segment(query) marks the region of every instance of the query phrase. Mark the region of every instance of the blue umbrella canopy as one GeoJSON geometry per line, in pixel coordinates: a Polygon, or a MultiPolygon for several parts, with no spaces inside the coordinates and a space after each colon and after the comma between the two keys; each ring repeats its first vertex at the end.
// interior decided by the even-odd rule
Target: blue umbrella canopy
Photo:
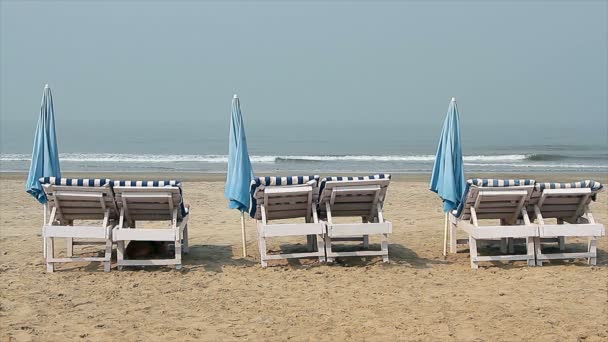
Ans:
{"type": "Polygon", "coordinates": [[[55,124],[53,103],[51,90],[47,83],[44,89],[42,99],[40,112],[33,145],[32,160],[26,184],[26,191],[36,198],[42,205],[48,201],[39,181],[40,177],[61,177],[59,158],[55,129],[55,124]]]}
{"type": "Polygon", "coordinates": [[[443,201],[444,207],[444,212],[448,212],[458,207],[465,189],[466,182],[464,176],[464,167],[461,144],[460,131],[459,114],[455,98],[452,98],[443,126],[439,141],[429,189],[437,193],[443,201]]]}
{"type": "Polygon", "coordinates": [[[250,202],[250,188],[254,175],[249,156],[244,126],[241,112],[239,99],[237,95],[233,95],[229,137],[229,150],[227,176],[225,191],[225,196],[229,201],[229,207],[232,209],[237,209],[243,212],[249,210],[250,202]]]}

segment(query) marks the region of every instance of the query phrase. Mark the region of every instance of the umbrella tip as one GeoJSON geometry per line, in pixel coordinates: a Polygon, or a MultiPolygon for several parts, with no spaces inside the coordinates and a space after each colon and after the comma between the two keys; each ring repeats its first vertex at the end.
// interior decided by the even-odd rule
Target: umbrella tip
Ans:
{"type": "Polygon", "coordinates": [[[238,95],[236,94],[234,94],[233,97],[233,99],[238,99],[238,95]]]}
{"type": "Polygon", "coordinates": [[[456,101],[456,98],[454,97],[452,97],[451,101],[454,102],[456,101]]]}
{"type": "Polygon", "coordinates": [[[49,88],[49,84],[45,84],[45,88],[44,86],[45,89],[49,88]]]}

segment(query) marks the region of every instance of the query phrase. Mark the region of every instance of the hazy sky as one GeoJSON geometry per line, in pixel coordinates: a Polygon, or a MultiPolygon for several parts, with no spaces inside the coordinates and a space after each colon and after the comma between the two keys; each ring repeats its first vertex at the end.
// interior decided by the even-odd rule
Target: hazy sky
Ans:
{"type": "Polygon", "coordinates": [[[217,3],[182,1],[75,2],[58,0],[42,2],[1,1],[0,104],[3,132],[9,130],[12,121],[32,122],[27,141],[31,140],[44,84],[51,83],[59,123],[94,119],[117,123],[132,120],[171,120],[177,124],[185,122],[224,122],[228,118],[232,93],[239,93],[247,122],[336,122],[371,118],[398,124],[441,123],[452,95],[458,98],[463,124],[485,124],[515,121],[540,126],[547,120],[588,126],[591,133],[608,136],[608,6],[606,1],[504,2],[339,2],[323,3],[239,2],[217,3]]]}

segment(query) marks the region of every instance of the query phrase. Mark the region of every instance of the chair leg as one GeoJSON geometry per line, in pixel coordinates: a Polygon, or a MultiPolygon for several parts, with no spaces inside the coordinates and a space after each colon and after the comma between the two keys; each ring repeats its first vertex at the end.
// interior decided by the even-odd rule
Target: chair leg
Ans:
{"type": "Polygon", "coordinates": [[[258,230],[258,243],[260,255],[261,266],[264,268],[268,266],[267,259],[266,260],[267,254],[266,238],[263,235],[263,227],[259,227],[258,230]]]}
{"type": "Polygon", "coordinates": [[[383,262],[387,263],[389,262],[388,249],[388,234],[385,233],[381,235],[381,250],[387,254],[383,255],[383,262]]]}
{"type": "Polygon", "coordinates": [[[500,241],[500,250],[501,254],[506,254],[508,249],[508,239],[506,238],[501,238],[500,241]]]}
{"type": "Polygon", "coordinates": [[[314,243],[315,243],[314,239],[314,235],[307,235],[307,250],[310,252],[314,250],[314,243]]]}
{"type": "Polygon", "coordinates": [[[543,265],[543,261],[539,258],[542,256],[542,249],[541,238],[539,237],[534,237],[534,241],[536,258],[536,262],[537,266],[541,266],[543,265]]]}
{"type": "Polygon", "coordinates": [[[596,265],[597,261],[597,238],[595,237],[589,237],[588,246],[588,252],[592,254],[592,257],[589,257],[587,261],[588,261],[588,264],[592,265],[596,265]]]}
{"type": "Polygon", "coordinates": [[[532,237],[527,237],[526,240],[526,246],[527,254],[528,258],[527,263],[528,266],[534,266],[536,265],[535,252],[535,247],[534,238],[532,237]]]}
{"type": "Polygon", "coordinates": [[[176,259],[177,263],[175,266],[176,270],[180,270],[182,267],[182,250],[181,239],[179,236],[179,231],[177,231],[175,242],[175,261],[176,259]]]}
{"type": "Polygon", "coordinates": [[[565,251],[565,244],[566,240],[565,236],[560,236],[559,238],[558,236],[558,240],[559,250],[561,251],[565,251]]]}
{"type": "Polygon", "coordinates": [[[49,237],[44,239],[46,239],[46,249],[47,247],[46,254],[46,258],[47,272],[51,273],[54,272],[54,264],[52,261],[48,261],[54,259],[54,238],[50,237],[49,237]]]}
{"type": "Polygon", "coordinates": [[[334,262],[334,258],[329,255],[332,253],[331,244],[331,239],[329,235],[327,233],[325,236],[325,242],[326,258],[326,262],[328,263],[332,263],[334,262]]]}
{"type": "Polygon", "coordinates": [[[478,254],[477,249],[477,240],[471,236],[469,236],[469,242],[470,256],[471,268],[474,269],[480,268],[479,267],[477,259],[478,254]]]}
{"type": "Polygon", "coordinates": [[[68,257],[73,257],[73,238],[66,238],[67,258],[68,257]]]}
{"type": "Polygon", "coordinates": [[[318,252],[320,253],[319,258],[319,262],[321,262],[322,263],[326,261],[326,253],[325,249],[324,236],[322,235],[316,235],[317,251],[318,252]]]}
{"type": "Polygon", "coordinates": [[[369,247],[369,235],[363,235],[363,247],[364,249],[368,249],[369,247]]]}
{"type": "Polygon", "coordinates": [[[449,225],[450,225],[449,229],[450,243],[450,253],[454,255],[457,251],[457,226],[454,224],[450,222],[449,225]]]}
{"type": "Polygon", "coordinates": [[[105,257],[104,255],[105,261],[103,262],[104,266],[104,272],[110,272],[111,268],[111,260],[112,246],[112,242],[109,238],[109,240],[106,240],[105,257]]]}
{"type": "Polygon", "coordinates": [[[189,240],[188,233],[188,225],[185,225],[183,232],[182,242],[183,248],[183,250],[182,248],[184,254],[188,254],[189,252],[189,243],[188,238],[189,240]]]}
{"type": "Polygon", "coordinates": [[[121,264],[124,259],[125,245],[125,241],[121,240],[120,240],[116,242],[117,246],[117,265],[118,263],[117,269],[122,271],[123,267],[121,264]]]}

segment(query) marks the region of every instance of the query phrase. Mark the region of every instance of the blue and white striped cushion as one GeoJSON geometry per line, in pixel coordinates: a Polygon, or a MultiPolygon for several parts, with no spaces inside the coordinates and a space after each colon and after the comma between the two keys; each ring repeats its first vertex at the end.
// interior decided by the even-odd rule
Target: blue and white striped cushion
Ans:
{"type": "Polygon", "coordinates": [[[251,199],[250,204],[249,213],[252,218],[255,218],[255,215],[257,207],[257,201],[255,198],[255,193],[257,189],[261,186],[275,186],[298,185],[303,185],[307,184],[312,185],[316,185],[319,179],[319,175],[315,175],[311,176],[275,176],[257,177],[252,180],[250,188],[250,197],[251,199]]]}
{"type": "Polygon", "coordinates": [[[96,187],[102,187],[107,185],[111,183],[110,179],[96,179],[74,178],[69,178],[47,177],[42,177],[38,180],[42,185],[49,184],[53,185],[70,186],[96,187]]]}
{"type": "Polygon", "coordinates": [[[112,187],[120,186],[141,187],[159,187],[157,188],[166,187],[178,187],[180,194],[180,205],[182,217],[188,215],[188,210],[185,206],[183,198],[183,195],[181,183],[179,180],[111,180],[110,183],[112,187]]]}
{"type": "Polygon", "coordinates": [[[320,193],[322,192],[325,186],[328,181],[342,181],[347,182],[345,181],[362,180],[366,180],[387,179],[391,180],[391,175],[389,174],[375,174],[377,175],[364,176],[346,177],[348,176],[327,177],[323,178],[320,183],[320,193]]]}
{"type": "Polygon", "coordinates": [[[535,180],[531,179],[489,179],[478,178],[474,179],[468,179],[467,182],[466,187],[455,215],[456,217],[460,217],[464,209],[468,195],[471,186],[482,187],[500,187],[523,186],[528,186],[535,185],[535,180]]]}
{"type": "Polygon", "coordinates": [[[594,191],[598,191],[602,189],[603,185],[599,182],[591,180],[585,180],[581,181],[568,183],[566,182],[563,183],[545,182],[536,183],[535,188],[540,191],[547,189],[557,189],[580,188],[588,188],[594,191]]]}
{"type": "Polygon", "coordinates": [[[528,179],[486,179],[478,178],[476,179],[471,179],[467,180],[467,185],[474,185],[480,187],[502,187],[519,186],[534,185],[536,180],[528,179]]]}

